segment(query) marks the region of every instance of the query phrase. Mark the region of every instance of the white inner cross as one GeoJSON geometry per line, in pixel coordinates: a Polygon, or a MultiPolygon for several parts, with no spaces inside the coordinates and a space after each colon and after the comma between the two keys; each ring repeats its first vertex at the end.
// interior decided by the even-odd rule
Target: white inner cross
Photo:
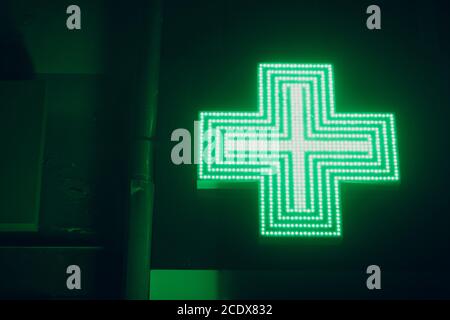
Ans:
{"type": "MultiPolygon", "coordinates": [[[[350,152],[361,152],[366,153],[370,152],[372,146],[370,140],[361,140],[359,141],[331,139],[327,140],[308,137],[305,136],[305,126],[311,127],[312,119],[305,119],[303,113],[305,106],[307,109],[307,114],[311,114],[311,100],[308,85],[296,84],[289,85],[291,102],[289,119],[291,128],[291,139],[287,140],[274,139],[272,135],[268,134],[262,135],[256,140],[250,141],[246,140],[241,130],[234,137],[232,132],[229,132],[228,139],[225,139],[224,144],[225,149],[242,155],[234,161],[242,161],[242,156],[249,152],[256,152],[266,155],[270,153],[272,157],[274,153],[286,151],[291,152],[293,164],[289,161],[285,161],[285,172],[289,172],[290,166],[293,166],[293,180],[294,210],[297,212],[303,212],[307,210],[306,197],[306,185],[305,168],[307,164],[305,162],[305,152],[344,154],[350,152]]],[[[287,173],[286,180],[286,192],[290,195],[290,181],[291,177],[287,173]]],[[[254,161],[259,157],[254,156],[246,157],[247,161],[254,161]]],[[[283,114],[288,117],[287,112],[285,108],[283,114]]],[[[311,185],[314,181],[310,181],[311,185]]]]}

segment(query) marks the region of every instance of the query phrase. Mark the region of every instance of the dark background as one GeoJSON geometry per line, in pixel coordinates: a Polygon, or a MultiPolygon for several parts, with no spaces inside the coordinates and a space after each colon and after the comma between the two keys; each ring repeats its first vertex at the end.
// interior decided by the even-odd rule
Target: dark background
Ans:
{"type": "Polygon", "coordinates": [[[161,62],[160,91],[155,159],[156,183],[152,264],[156,268],[233,269],[236,273],[226,279],[235,297],[370,297],[364,284],[365,268],[371,264],[378,264],[387,275],[382,297],[450,297],[449,281],[445,275],[450,265],[450,224],[448,192],[449,171],[446,159],[448,155],[449,79],[448,8],[439,2],[407,1],[378,1],[382,14],[382,30],[369,31],[366,27],[366,8],[373,2],[337,1],[170,1],[165,8],[161,62]],[[258,205],[256,185],[244,188],[196,190],[196,167],[192,165],[174,166],[170,160],[170,150],[176,143],[168,143],[172,131],[177,128],[186,128],[193,133],[193,121],[198,119],[198,111],[257,110],[257,66],[259,62],[330,63],[334,65],[336,108],[338,112],[391,112],[396,114],[401,182],[397,185],[346,184],[341,194],[343,217],[343,239],[325,243],[316,240],[282,239],[261,240],[258,236],[258,205]]]}
{"type": "MultiPolygon", "coordinates": [[[[446,274],[450,266],[450,225],[448,149],[449,89],[449,6],[443,1],[224,1],[164,1],[158,103],[153,153],[155,194],[151,262],[152,269],[194,269],[227,270],[220,275],[221,296],[232,298],[450,298],[450,278],[446,274]],[[172,130],[179,128],[192,130],[199,111],[214,110],[226,111],[255,109],[257,104],[257,66],[259,62],[332,63],[334,67],[336,108],[338,112],[393,112],[396,116],[401,181],[397,185],[346,184],[342,189],[343,238],[329,242],[292,239],[261,240],[258,236],[257,188],[253,185],[231,189],[197,190],[195,165],[174,166],[170,159],[172,130]],[[383,290],[376,292],[365,289],[366,267],[372,263],[381,266],[383,290]],[[366,9],[371,3],[381,6],[382,30],[366,29],[366,9]]],[[[141,94],[139,72],[145,73],[146,23],[147,1],[76,1],[82,10],[82,31],[67,31],[65,10],[72,1],[16,0],[0,2],[0,99],[5,104],[31,87],[35,96],[20,99],[21,107],[29,107],[28,119],[44,118],[46,123],[42,151],[37,232],[0,232],[0,297],[35,298],[123,298],[127,221],[129,217],[128,163],[130,110],[141,94]],[[81,265],[86,285],[81,292],[68,292],[65,287],[65,267],[73,262],[81,265]]],[[[24,172],[15,185],[19,190],[28,177],[24,172]]],[[[15,161],[4,162],[3,169],[16,170],[15,161]]],[[[12,130],[23,131],[29,126],[25,120],[12,130]]],[[[12,134],[2,126],[2,138],[12,134]]]]}

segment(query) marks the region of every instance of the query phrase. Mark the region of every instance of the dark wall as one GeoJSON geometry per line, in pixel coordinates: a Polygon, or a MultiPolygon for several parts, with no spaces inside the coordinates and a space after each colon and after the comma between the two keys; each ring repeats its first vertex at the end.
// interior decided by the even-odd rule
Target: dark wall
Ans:
{"type": "MultiPolygon", "coordinates": [[[[23,81],[42,84],[43,101],[38,106],[33,99],[24,99],[20,107],[35,112],[43,108],[39,118],[45,120],[44,141],[40,147],[44,156],[37,162],[43,178],[39,189],[34,190],[41,202],[38,212],[38,230],[34,232],[18,232],[13,229],[0,233],[0,296],[34,298],[80,297],[85,298],[124,298],[130,186],[129,162],[131,134],[130,130],[131,110],[144,103],[146,96],[142,91],[144,77],[141,70],[149,74],[146,50],[153,36],[149,18],[151,1],[129,1],[125,4],[99,0],[75,2],[82,10],[82,30],[70,31],[66,28],[66,9],[72,1],[18,1],[1,2],[0,79],[7,83],[23,81]],[[84,287],[81,291],[69,291],[66,287],[66,267],[77,263],[82,269],[84,287]]],[[[17,170],[13,162],[8,170],[17,170]]],[[[37,144],[29,139],[23,143],[37,144]]],[[[2,137],[12,133],[2,131],[2,137]]]]}

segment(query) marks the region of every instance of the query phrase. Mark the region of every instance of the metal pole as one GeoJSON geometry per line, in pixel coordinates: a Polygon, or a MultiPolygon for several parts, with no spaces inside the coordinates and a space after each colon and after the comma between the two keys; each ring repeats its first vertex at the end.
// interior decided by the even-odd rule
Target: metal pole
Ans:
{"type": "Polygon", "coordinates": [[[146,29],[140,31],[144,36],[140,41],[146,41],[145,45],[139,46],[144,50],[142,70],[135,70],[142,73],[139,77],[138,89],[139,97],[137,103],[133,104],[133,110],[131,110],[131,130],[130,177],[130,204],[128,234],[128,246],[126,260],[126,282],[125,295],[127,299],[149,299],[150,278],[151,236],[154,186],[153,181],[153,167],[152,154],[157,104],[161,23],[161,5],[160,0],[147,2],[141,9],[145,11],[143,20],[146,29]]]}

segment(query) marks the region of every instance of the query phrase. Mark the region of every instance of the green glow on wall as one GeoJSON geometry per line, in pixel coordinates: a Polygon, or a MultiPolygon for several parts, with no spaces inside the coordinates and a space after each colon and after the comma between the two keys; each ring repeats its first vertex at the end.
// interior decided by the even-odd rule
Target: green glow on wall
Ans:
{"type": "Polygon", "coordinates": [[[399,180],[399,175],[394,118],[393,114],[379,113],[335,113],[332,66],[327,64],[259,64],[259,108],[257,112],[200,112],[200,148],[198,177],[199,182],[244,181],[259,181],[260,235],[267,236],[334,237],[342,235],[339,189],[341,182],[385,182],[399,180]]]}

